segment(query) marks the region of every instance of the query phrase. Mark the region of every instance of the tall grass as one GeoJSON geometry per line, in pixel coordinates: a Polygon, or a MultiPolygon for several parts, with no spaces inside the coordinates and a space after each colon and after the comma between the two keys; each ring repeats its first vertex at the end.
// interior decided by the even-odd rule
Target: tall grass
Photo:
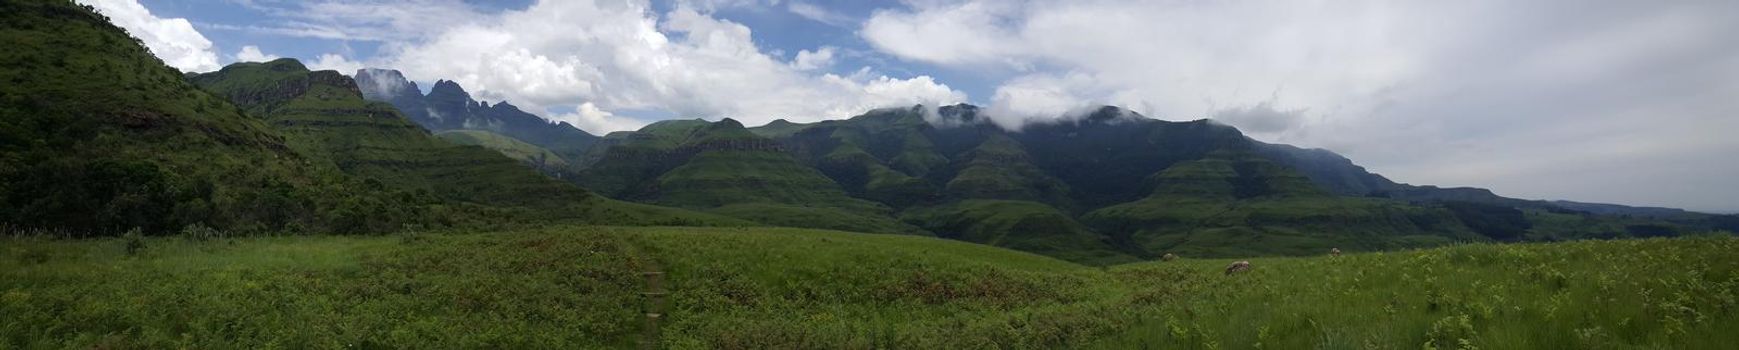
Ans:
{"type": "Polygon", "coordinates": [[[1136,289],[1138,304],[1153,311],[1130,329],[1096,344],[1105,348],[1239,349],[1250,348],[1425,348],[1448,349],[1548,348],[1557,349],[1644,348],[1708,349],[1729,348],[1739,342],[1739,317],[1735,317],[1739,240],[1722,237],[1504,245],[1478,244],[1408,252],[1360,254],[1333,258],[1251,259],[1258,268],[1244,275],[1222,276],[1215,272],[1224,261],[1196,261],[1173,264],[1149,263],[1117,267],[1114,274],[1136,289]]]}
{"type": "Polygon", "coordinates": [[[1228,260],[1183,260],[1094,268],[1027,253],[936,238],[777,228],[675,228],[555,227],[496,233],[458,234],[427,233],[368,237],[144,237],[135,254],[127,255],[125,239],[68,240],[38,235],[0,239],[0,348],[93,347],[205,348],[456,347],[521,348],[618,348],[632,346],[640,333],[644,270],[665,271],[670,292],[659,344],[674,348],[1147,348],[1184,349],[1410,348],[1465,349],[1728,348],[1739,341],[1734,288],[1739,284],[1739,238],[1717,237],[1508,245],[1475,244],[1423,250],[1324,257],[1251,259],[1253,271],[1228,276],[1222,272],[1228,260]]]}

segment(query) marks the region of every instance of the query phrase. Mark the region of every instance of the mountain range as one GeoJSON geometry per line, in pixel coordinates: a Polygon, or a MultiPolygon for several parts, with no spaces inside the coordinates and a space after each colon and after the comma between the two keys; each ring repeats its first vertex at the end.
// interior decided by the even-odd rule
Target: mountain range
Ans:
{"type": "Polygon", "coordinates": [[[165,65],[134,39],[89,8],[46,2],[3,2],[8,49],[0,60],[0,144],[0,221],[10,228],[49,228],[79,235],[164,234],[208,228],[232,232],[373,233],[440,228],[479,228],[556,223],[605,225],[726,226],[769,225],[932,236],[1012,248],[1090,264],[1109,264],[1155,258],[1167,253],[1201,257],[1318,254],[1329,249],[1380,250],[1471,242],[1667,236],[1714,230],[1739,231],[1737,218],[1667,209],[1505,198],[1482,189],[1406,185],[1376,175],[1333,152],[1260,142],[1214,121],[1165,122],[1110,105],[1009,131],[990,123],[980,108],[970,105],[897,107],[874,110],[846,119],[801,124],[782,120],[751,128],[733,120],[665,120],[634,131],[595,136],[565,123],[551,122],[504,102],[480,102],[453,81],[437,81],[426,94],[396,70],[366,69],[349,76],[333,71],[312,71],[294,59],[234,64],[212,73],[183,74],[165,65]]]}
{"type": "Polygon", "coordinates": [[[445,80],[436,81],[427,94],[422,93],[417,84],[406,79],[398,70],[362,69],[353,74],[363,96],[368,100],[389,102],[410,120],[441,137],[463,144],[478,145],[497,150],[529,150],[519,144],[531,144],[558,157],[552,158],[540,152],[503,152],[509,155],[554,173],[569,169],[566,164],[582,155],[599,138],[565,122],[551,122],[504,102],[493,104],[476,100],[457,83],[445,80]]]}
{"type": "MultiPolygon", "coordinates": [[[[933,235],[1030,251],[1082,262],[1108,263],[1151,258],[1167,253],[1213,256],[1311,254],[1334,248],[1372,250],[1439,245],[1453,242],[1549,240],[1667,235],[1718,227],[1713,216],[1672,209],[1507,198],[1479,188],[1444,188],[1396,183],[1330,151],[1259,142],[1232,127],[1206,120],[1170,123],[1111,106],[1010,130],[993,125],[976,105],[881,108],[852,118],[804,124],[781,120],[750,128],[734,120],[668,120],[590,140],[586,147],[555,152],[573,173],[566,179],[611,198],[718,214],[772,225],[887,233],[933,235]]],[[[407,109],[428,109],[427,115],[472,115],[464,121],[421,119],[430,130],[472,130],[509,138],[537,138],[526,130],[496,127],[483,114],[456,83],[441,80],[426,96],[407,90],[376,99],[407,109]],[[435,98],[465,101],[432,108],[435,98]]],[[[356,74],[382,86],[415,86],[393,70],[364,70],[356,74]]],[[[517,124],[565,130],[572,126],[543,122],[517,124]]],[[[510,147],[495,147],[505,153],[535,153],[510,147]]]]}

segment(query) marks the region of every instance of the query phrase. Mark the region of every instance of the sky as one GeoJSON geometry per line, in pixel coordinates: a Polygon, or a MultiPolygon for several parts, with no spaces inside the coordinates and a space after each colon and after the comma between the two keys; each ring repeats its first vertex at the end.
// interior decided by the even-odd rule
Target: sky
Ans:
{"type": "Polygon", "coordinates": [[[1317,0],[916,0],[892,1],[802,0],[305,0],[78,0],[95,6],[147,44],[166,63],[185,71],[209,72],[229,63],[292,57],[312,67],[351,74],[362,67],[399,69],[425,89],[438,79],[455,80],[480,100],[508,102],[551,120],[566,121],[595,134],[632,129],[666,118],[734,118],[753,126],[781,118],[799,122],[846,118],[877,107],[966,103],[981,105],[998,125],[1012,129],[1100,105],[1117,105],[1165,121],[1210,118],[1239,128],[1257,140],[1332,150],[1398,182],[1483,187],[1505,196],[1674,207],[1713,212],[1739,212],[1739,75],[1739,1],[1489,0],[1439,1],[1317,0]]]}

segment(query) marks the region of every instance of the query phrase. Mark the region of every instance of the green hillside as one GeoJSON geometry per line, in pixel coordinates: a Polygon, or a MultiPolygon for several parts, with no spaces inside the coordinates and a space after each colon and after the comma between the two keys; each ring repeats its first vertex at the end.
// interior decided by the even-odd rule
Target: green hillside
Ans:
{"type": "Polygon", "coordinates": [[[607,147],[608,152],[579,175],[578,183],[622,198],[653,204],[706,211],[772,225],[885,233],[925,233],[919,229],[894,219],[889,208],[877,203],[851,197],[835,182],[816,170],[798,163],[775,142],[757,135],[732,119],[713,123],[698,120],[666,121],[652,124],[607,147]]]}
{"type": "Polygon", "coordinates": [[[216,72],[191,76],[190,80],[212,92],[223,95],[272,124],[287,140],[289,147],[317,157],[320,163],[389,188],[434,196],[491,213],[487,221],[564,221],[609,224],[739,224],[743,222],[716,216],[616,202],[526,168],[494,151],[448,142],[433,136],[407,119],[389,104],[364,100],[353,80],[331,71],[309,71],[296,60],[283,59],[262,63],[237,63],[216,72]]]}
{"type": "Polygon", "coordinates": [[[295,146],[296,141],[276,132],[265,119],[253,117],[222,98],[208,94],[184,80],[182,74],[153,57],[141,44],[88,8],[61,1],[7,1],[0,4],[0,41],[7,45],[0,58],[0,112],[0,179],[0,221],[12,226],[57,229],[72,235],[106,235],[137,228],[148,234],[176,232],[195,224],[239,232],[298,231],[362,231],[428,221],[436,217],[467,218],[466,213],[430,206],[438,201],[428,194],[387,189],[308,162],[321,158],[295,146]]]}
{"type": "Polygon", "coordinates": [[[1184,260],[1092,268],[1030,254],[935,238],[789,229],[560,227],[498,233],[416,234],[382,237],[265,237],[200,241],[181,237],[142,239],[130,255],[126,239],[74,240],[0,237],[0,347],[159,348],[354,347],[623,348],[643,340],[644,312],[660,312],[658,344],[673,348],[1420,348],[1642,348],[1715,349],[1739,341],[1734,285],[1739,285],[1739,240],[1730,237],[1472,246],[1329,257],[1252,259],[1252,272],[1226,276],[1226,260],[1184,260]],[[638,294],[649,287],[642,271],[661,271],[668,298],[661,306],[638,294]]]}
{"type": "Polygon", "coordinates": [[[184,75],[156,60],[143,46],[89,8],[55,0],[0,3],[5,21],[0,33],[12,49],[3,54],[4,102],[0,107],[0,173],[6,180],[0,187],[0,222],[9,227],[56,229],[71,235],[111,235],[134,229],[148,235],[212,228],[231,233],[307,232],[352,233],[397,231],[412,227],[497,227],[538,224],[551,221],[628,224],[750,224],[739,219],[612,201],[542,175],[492,151],[441,141],[406,120],[391,105],[363,101],[353,80],[331,71],[311,72],[295,60],[236,64],[215,73],[184,75]]]}
{"type": "Polygon", "coordinates": [[[1150,260],[1169,252],[1197,256],[1305,255],[1336,247],[1361,251],[1426,247],[1462,242],[1499,241],[1545,241],[1587,238],[1648,237],[1709,230],[1708,223],[1673,223],[1567,211],[1548,206],[1489,207],[1487,202],[1415,200],[1410,193],[1389,198],[1380,189],[1404,188],[1331,152],[1257,142],[1230,127],[1208,121],[1174,122],[1155,120],[1113,106],[1011,132],[987,123],[976,107],[959,105],[929,110],[922,106],[873,110],[857,117],[806,124],[776,122],[744,131],[733,121],[710,123],[698,120],[664,121],[634,132],[612,134],[590,151],[599,159],[578,177],[578,182],[613,198],[692,208],[731,208],[727,214],[769,224],[889,233],[891,217],[943,237],[1025,250],[1079,262],[1108,263],[1129,255],[1150,260]],[[696,153],[696,142],[709,138],[751,149],[696,153]],[[819,207],[843,208],[857,216],[825,223],[810,220],[835,214],[819,207]],[[818,213],[771,207],[769,203],[792,204],[818,213]],[[986,207],[1011,210],[997,214],[986,207]]]}
{"type": "Polygon", "coordinates": [[[1108,265],[1136,261],[1136,257],[1119,251],[1110,239],[1075,221],[1068,215],[1042,203],[1005,200],[967,200],[936,207],[918,208],[907,211],[903,216],[905,220],[944,237],[1037,253],[1093,265],[1108,265]]]}
{"type": "Polygon", "coordinates": [[[1140,200],[1099,209],[1083,216],[1083,221],[1102,231],[1125,238],[1150,255],[1173,253],[1189,256],[1249,256],[1271,254],[1304,255],[1336,248],[1367,251],[1417,247],[1487,240],[1462,226],[1449,211],[1379,199],[1331,196],[1311,184],[1307,178],[1285,167],[1239,151],[1219,151],[1204,159],[1177,164],[1150,178],[1154,193],[1140,200]]]}
{"type": "Polygon", "coordinates": [[[503,135],[487,131],[475,130],[453,130],[435,133],[435,136],[456,144],[480,146],[500,153],[510,158],[533,165],[538,168],[560,169],[568,167],[569,163],[559,155],[546,149],[503,135]]]}
{"type": "Polygon", "coordinates": [[[1006,136],[998,134],[992,136],[959,157],[956,174],[944,187],[945,194],[951,198],[972,199],[1001,199],[1043,202],[1064,209],[1071,209],[1072,205],[1067,197],[1069,190],[1067,186],[1046,174],[1033,164],[1019,143],[1006,136]]]}

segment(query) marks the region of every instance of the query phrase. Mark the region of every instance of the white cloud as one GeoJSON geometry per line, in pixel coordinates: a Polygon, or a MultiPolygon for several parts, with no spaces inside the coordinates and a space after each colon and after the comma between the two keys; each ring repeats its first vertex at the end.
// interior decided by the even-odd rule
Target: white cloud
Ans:
{"type": "Polygon", "coordinates": [[[424,40],[388,48],[382,64],[400,69],[413,80],[454,79],[483,100],[508,100],[534,110],[588,103],[601,110],[664,110],[683,117],[733,117],[751,125],[782,117],[798,122],[853,116],[870,108],[921,103],[953,103],[965,101],[965,95],[925,76],[900,79],[864,71],[847,77],[810,71],[831,62],[832,48],[801,52],[789,63],[756,47],[751,29],[683,6],[659,16],[643,1],[617,2],[566,1],[541,1],[522,11],[509,11],[493,16],[478,14],[482,20],[454,26],[424,40]]]}
{"type": "Polygon", "coordinates": [[[110,17],[114,24],[127,30],[131,35],[140,39],[154,54],[168,65],[187,72],[207,72],[219,69],[218,56],[212,47],[212,43],[193,27],[190,22],[182,18],[158,18],[135,0],[79,0],[80,3],[90,5],[106,16],[110,17]]]}
{"type": "Polygon", "coordinates": [[[1294,127],[1303,121],[1303,115],[1309,111],[1305,109],[1281,110],[1276,108],[1270,100],[1253,105],[1229,108],[1216,111],[1211,116],[1214,120],[1240,126],[1245,132],[1262,133],[1271,133],[1285,131],[1294,127]]]}
{"type": "Polygon", "coordinates": [[[1333,149],[1398,180],[1421,183],[1484,186],[1514,196],[1731,209],[1739,189],[1728,182],[1739,173],[1739,162],[1707,162],[1716,153],[1739,153],[1739,145],[1709,131],[1739,128],[1732,96],[1739,96],[1739,42],[1724,39],[1739,31],[1739,1],[1640,2],[1551,0],[1522,2],[1493,0],[1435,2],[1349,1],[1008,1],[907,1],[907,8],[877,11],[858,33],[877,50],[907,60],[1003,79],[991,103],[1005,121],[1050,114],[1085,104],[1116,104],[1161,119],[1183,120],[1216,117],[1264,139],[1333,149]],[[1634,191],[1639,181],[1652,184],[1634,191]]]}
{"type": "Polygon", "coordinates": [[[799,70],[815,70],[830,67],[833,63],[836,49],[833,47],[823,47],[813,51],[807,50],[800,50],[792,62],[792,66],[799,70]]]}
{"type": "Polygon", "coordinates": [[[343,0],[314,0],[291,2],[237,1],[235,3],[272,17],[273,21],[243,26],[214,24],[210,27],[256,33],[309,38],[352,41],[401,42],[418,40],[454,26],[465,24],[482,17],[477,14],[473,7],[460,0],[381,0],[365,1],[343,0]]]}
{"type": "Polygon", "coordinates": [[[321,55],[311,62],[305,62],[305,65],[311,70],[334,70],[340,73],[348,76],[354,74],[365,66],[364,63],[353,61],[339,54],[328,53],[321,55]]]}
{"type": "Polygon", "coordinates": [[[1038,74],[1028,75],[1006,82],[997,88],[991,104],[984,112],[995,124],[1007,129],[1017,129],[1030,121],[1050,119],[1068,115],[1099,105],[1105,105],[1110,103],[1086,95],[1088,89],[1094,89],[1094,78],[1080,72],[1062,75],[1038,74]]]}
{"type": "Polygon", "coordinates": [[[815,5],[799,0],[792,0],[787,5],[787,10],[801,17],[821,23],[838,27],[852,27],[856,22],[849,17],[829,10],[823,7],[815,5]]]}
{"type": "Polygon", "coordinates": [[[260,49],[256,46],[250,45],[241,47],[243,48],[234,55],[237,62],[265,62],[275,60],[281,58],[280,56],[262,53],[260,49]]]}
{"type": "Polygon", "coordinates": [[[569,123],[583,130],[596,135],[602,135],[617,131],[637,130],[647,124],[634,119],[617,116],[610,112],[598,108],[595,104],[588,102],[579,105],[573,113],[555,114],[549,119],[569,123]]]}
{"type": "Polygon", "coordinates": [[[861,33],[870,43],[883,51],[908,59],[951,65],[980,64],[986,63],[1025,66],[1024,62],[1016,61],[1023,49],[1011,29],[997,24],[999,19],[1015,15],[1021,9],[1012,2],[989,1],[967,1],[954,4],[924,7],[918,12],[879,10],[864,23],[861,33]]]}

